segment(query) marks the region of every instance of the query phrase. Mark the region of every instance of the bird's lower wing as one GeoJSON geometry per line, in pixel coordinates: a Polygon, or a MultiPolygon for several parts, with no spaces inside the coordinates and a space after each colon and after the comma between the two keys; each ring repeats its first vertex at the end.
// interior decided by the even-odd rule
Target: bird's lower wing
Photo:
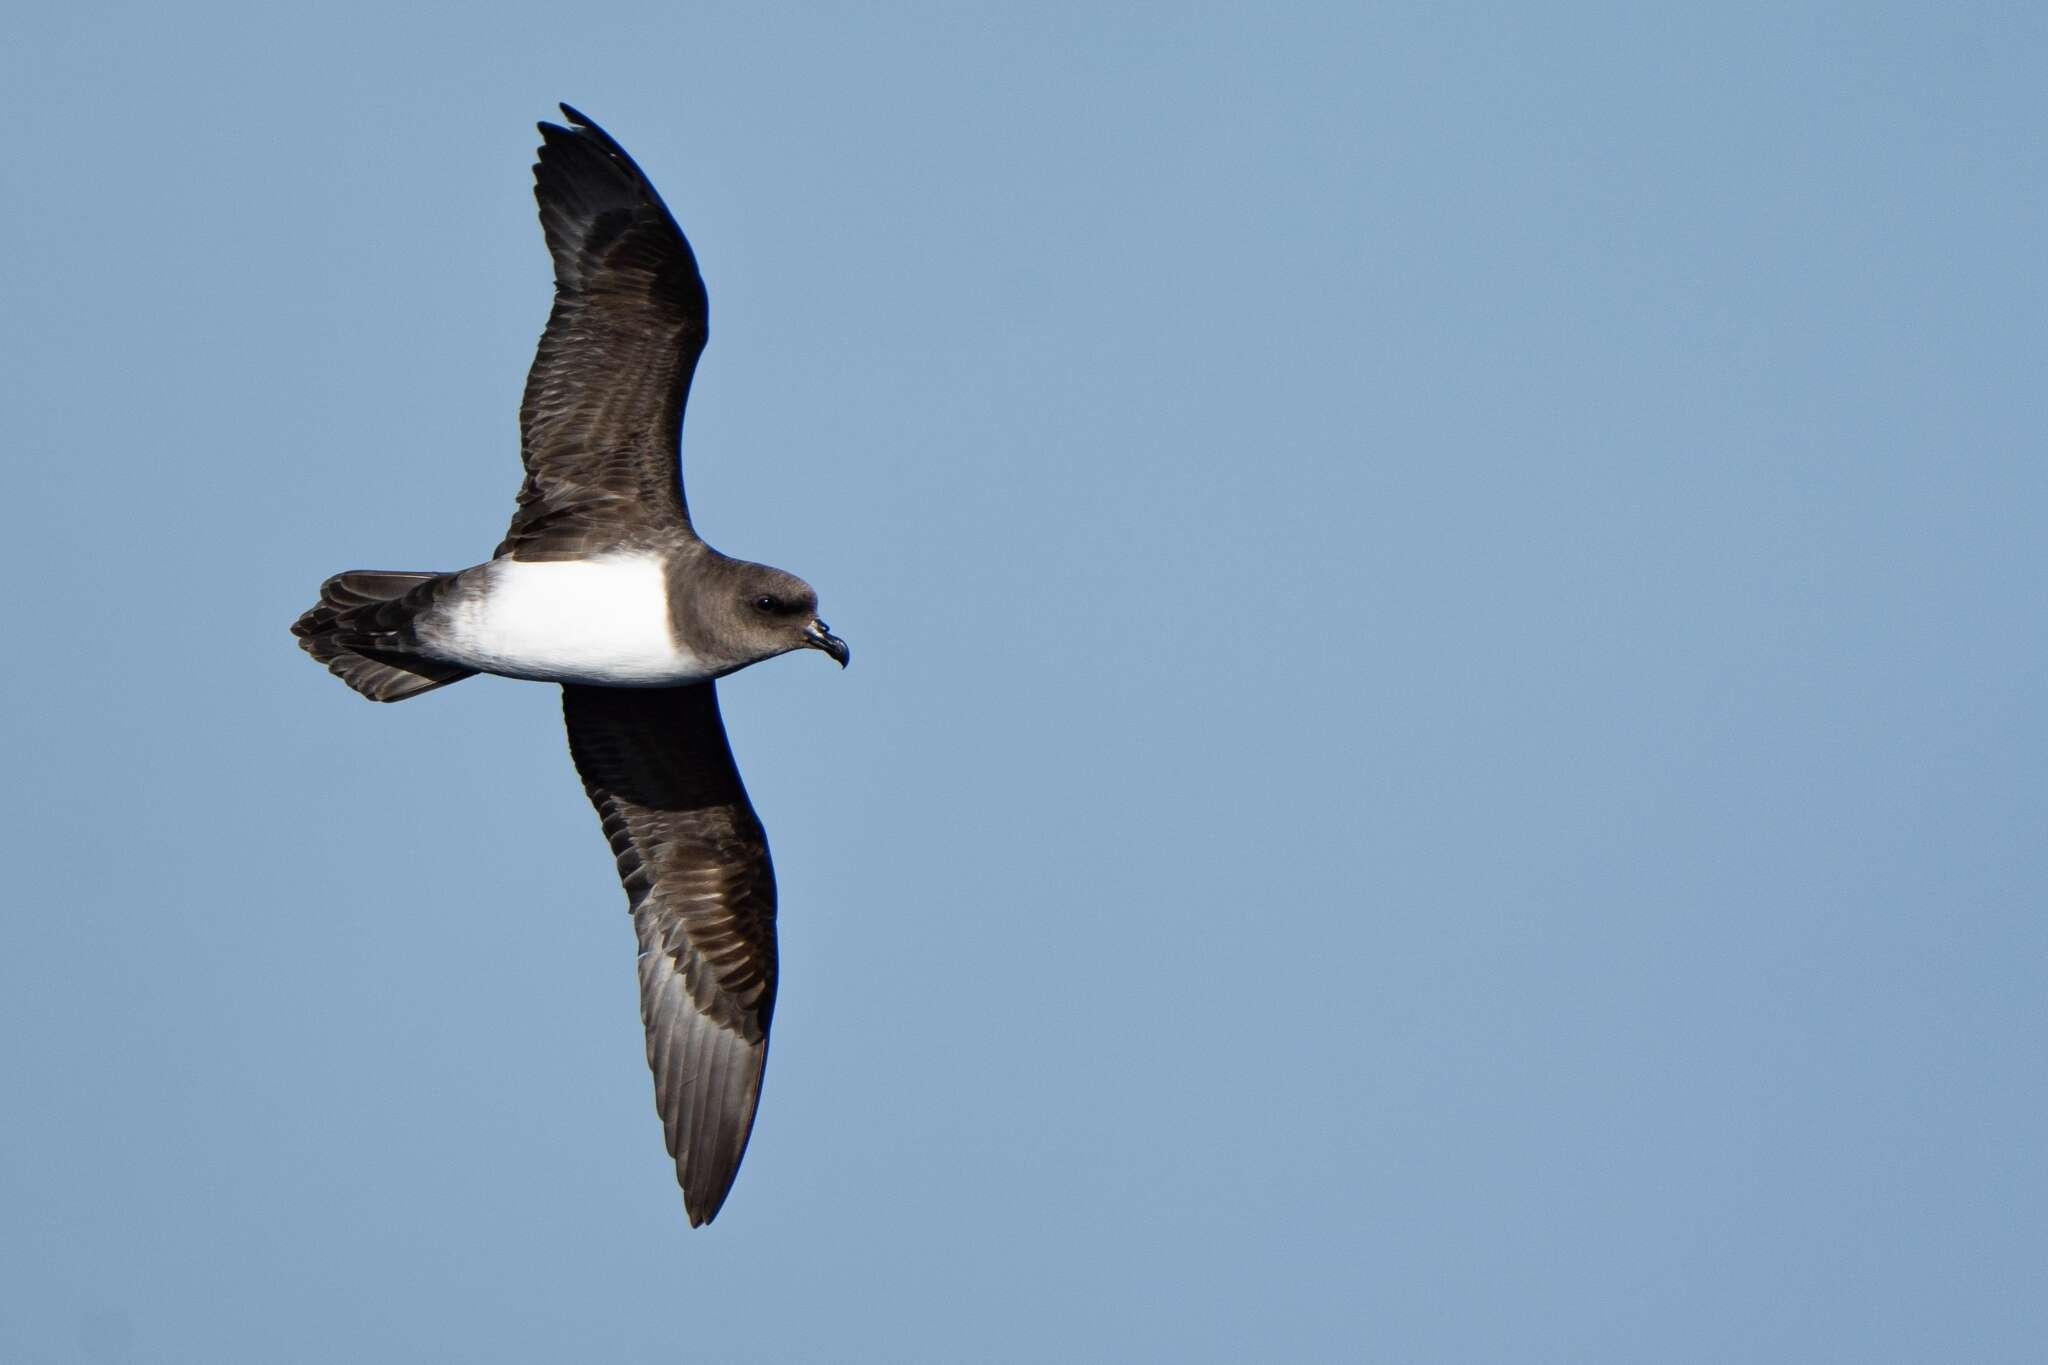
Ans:
{"type": "Polygon", "coordinates": [[[714,683],[668,689],[564,686],[564,709],[572,755],[616,857],[638,937],[641,1004],[657,1106],[692,1225],[708,1222],[719,1210],[737,1173],[758,1104],[776,985],[775,888],[767,842],[736,771],[718,709],[714,683]]]}

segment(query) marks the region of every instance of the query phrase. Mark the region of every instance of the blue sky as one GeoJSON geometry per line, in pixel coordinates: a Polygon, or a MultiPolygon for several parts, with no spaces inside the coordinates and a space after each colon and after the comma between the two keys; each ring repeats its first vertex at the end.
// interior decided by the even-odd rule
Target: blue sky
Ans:
{"type": "Polygon", "coordinates": [[[0,1356],[44,1362],[1257,1360],[1449,1362],[2034,1361],[2043,1337],[2044,811],[2044,97],[2048,23],[2033,6],[741,7],[47,7],[13,21],[0,348],[10,425],[4,847],[12,900],[0,985],[9,1137],[0,1147],[0,1356]],[[567,759],[552,688],[484,679],[388,709],[366,705],[298,655],[284,628],[342,567],[456,568],[489,554],[516,491],[516,398],[549,298],[527,175],[535,122],[566,98],[618,134],[663,190],[702,258],[714,319],[684,438],[693,511],[714,544],[806,575],[857,661],[776,660],[722,688],[735,746],[778,855],[785,978],[759,1130],[721,1220],[688,1230],[651,1112],[623,897],[567,759]]]}

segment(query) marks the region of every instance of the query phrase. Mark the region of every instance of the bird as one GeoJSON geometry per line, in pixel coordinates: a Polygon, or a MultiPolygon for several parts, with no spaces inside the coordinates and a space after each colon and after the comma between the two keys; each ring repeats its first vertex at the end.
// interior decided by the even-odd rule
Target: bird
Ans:
{"type": "Polygon", "coordinates": [[[696,534],[682,485],[681,432],[690,382],[708,338],[708,298],[693,250],[646,175],[613,137],[566,103],[563,125],[542,121],[533,187],[554,276],[554,299],[519,408],[523,480],[507,534],[487,562],[453,572],[354,570],[332,576],[291,628],[301,647],[357,693],[381,703],[413,698],[480,673],[560,685],[570,754],[615,858],[637,938],[640,1005],[657,1109],[691,1226],[711,1222],[731,1191],[756,1118],[777,986],[776,888],[767,839],[737,770],[719,708],[715,680],[769,658],[807,648],[847,666],[850,649],[820,617],[813,587],[788,571],[723,555],[696,534]]]}

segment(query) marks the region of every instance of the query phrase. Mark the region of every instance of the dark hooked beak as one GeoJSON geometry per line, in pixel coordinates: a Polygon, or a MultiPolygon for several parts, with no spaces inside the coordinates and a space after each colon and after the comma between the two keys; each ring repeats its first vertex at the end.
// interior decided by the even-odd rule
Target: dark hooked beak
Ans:
{"type": "Polygon", "coordinates": [[[829,632],[829,627],[821,620],[815,619],[804,629],[805,646],[823,651],[838,662],[843,669],[850,662],[850,650],[844,641],[829,632]]]}

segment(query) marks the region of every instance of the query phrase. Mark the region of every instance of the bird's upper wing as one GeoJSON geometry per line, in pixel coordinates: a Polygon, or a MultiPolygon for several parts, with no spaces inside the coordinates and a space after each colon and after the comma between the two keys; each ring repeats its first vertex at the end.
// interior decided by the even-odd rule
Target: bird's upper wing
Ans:
{"type": "Polygon", "coordinates": [[[711,682],[668,690],[565,685],[564,706],[572,755],[617,859],[638,936],[641,1007],[657,1104],[691,1223],[698,1226],[715,1216],[736,1175],[757,1109],[776,985],[775,891],[768,847],[735,768],[711,682]]]}
{"type": "Polygon", "coordinates": [[[534,192],[555,272],[556,298],[524,391],[521,414],[524,481],[508,536],[496,552],[527,560],[579,558],[647,528],[690,528],[681,485],[678,439],[689,383],[708,336],[708,301],[692,250],[644,174],[611,137],[575,110],[562,106],[571,128],[542,123],[534,192]]]}

